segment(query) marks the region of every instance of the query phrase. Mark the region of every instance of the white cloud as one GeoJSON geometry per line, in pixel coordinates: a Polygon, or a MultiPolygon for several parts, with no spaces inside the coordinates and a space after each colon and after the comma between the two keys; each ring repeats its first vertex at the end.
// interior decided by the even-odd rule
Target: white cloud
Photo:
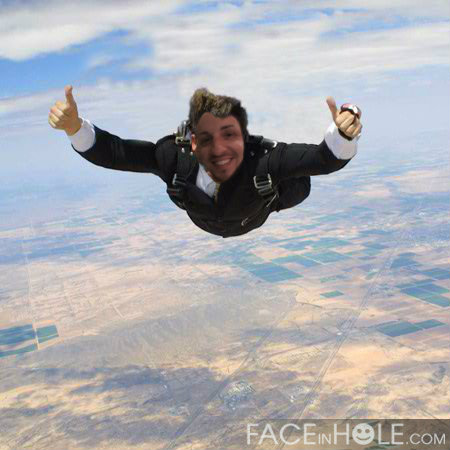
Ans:
{"type": "MultiPolygon", "coordinates": [[[[184,117],[183,104],[179,99],[176,93],[176,79],[160,81],[137,81],[129,83],[102,80],[94,86],[75,86],[73,92],[81,116],[92,119],[99,127],[107,127],[112,124],[120,126],[116,133],[139,132],[142,139],[155,139],[172,132],[184,117]]],[[[54,90],[22,97],[0,100],[0,117],[4,117],[0,124],[0,136],[24,134],[31,134],[38,129],[46,129],[51,133],[63,133],[52,129],[47,121],[50,108],[57,100],[64,101],[64,91],[63,87],[59,90],[54,90]]]]}
{"type": "Polygon", "coordinates": [[[117,60],[117,59],[110,55],[104,54],[97,54],[99,55],[95,55],[89,59],[86,65],[86,69],[90,70],[103,66],[105,66],[117,60]]]}
{"type": "MultiPolygon", "coordinates": [[[[190,91],[199,78],[209,85],[224,89],[235,89],[241,86],[249,86],[248,92],[262,91],[279,92],[281,84],[289,87],[290,92],[299,92],[322,85],[330,84],[331,79],[343,80],[347,77],[374,77],[375,83],[386,72],[400,70],[410,70],[428,65],[448,65],[449,28],[447,23],[412,25],[397,29],[357,32],[353,32],[327,39],[323,39],[323,33],[341,29],[347,25],[369,21],[375,17],[380,21],[380,10],[362,12],[358,11],[336,14],[332,16],[316,15],[306,20],[275,23],[255,23],[251,26],[232,28],[233,24],[257,20],[268,15],[273,3],[256,5],[248,3],[242,8],[225,4],[218,10],[182,16],[162,15],[156,23],[151,19],[142,26],[130,30],[131,36],[148,44],[154,50],[150,57],[139,57],[128,63],[128,67],[150,69],[158,74],[193,72],[191,85],[185,87],[190,91]]],[[[276,3],[278,12],[288,13],[285,2],[276,3]]]]}
{"type": "Polygon", "coordinates": [[[426,3],[422,0],[359,0],[321,0],[320,3],[315,0],[303,0],[299,2],[296,0],[291,0],[288,2],[294,11],[298,9],[316,9],[320,7],[322,9],[328,8],[333,9],[345,10],[368,11],[372,16],[378,13],[385,21],[397,16],[412,20],[419,18],[422,19],[448,19],[449,15],[449,9],[447,0],[428,0],[426,3]]]}
{"type": "MultiPolygon", "coordinates": [[[[393,5],[387,1],[320,1],[320,8],[340,8],[336,14],[306,14],[302,20],[270,22],[274,17],[295,17],[319,6],[317,1],[252,3],[246,1],[242,7],[222,3],[216,10],[187,14],[172,14],[176,7],[187,3],[180,1],[148,2],[110,2],[107,8],[105,3],[92,0],[68,4],[53,1],[36,3],[34,8],[27,7],[25,3],[0,9],[0,56],[17,60],[33,57],[41,53],[61,51],[72,45],[86,42],[107,32],[125,28],[128,32],[126,39],[148,44],[153,50],[151,56],[137,57],[127,63],[127,68],[148,68],[158,75],[156,80],[133,82],[99,82],[97,86],[74,86],[82,114],[107,124],[115,120],[126,128],[143,132],[153,138],[170,124],[174,127],[187,111],[188,100],[194,89],[205,85],[215,92],[240,97],[249,110],[251,130],[293,141],[300,135],[306,140],[319,139],[330,119],[324,97],[352,86],[357,80],[367,92],[373,92],[392,80],[400,70],[412,70],[432,65],[448,67],[449,32],[447,2],[414,0],[399,0],[393,5]],[[401,17],[405,25],[400,28],[348,32],[332,38],[324,38],[325,33],[377,23],[388,23],[392,17],[401,17]],[[436,23],[426,23],[425,18],[436,23]]],[[[62,90],[0,100],[0,112],[5,132],[11,132],[7,123],[14,123],[17,128],[22,120],[45,126],[48,109],[57,98],[63,96],[63,85],[62,90]]],[[[107,63],[111,55],[95,54],[86,66],[93,67],[107,63]]]]}
{"type": "Polygon", "coordinates": [[[52,0],[17,3],[12,3],[8,6],[0,6],[0,57],[18,61],[34,57],[41,54],[63,50],[72,45],[85,43],[106,33],[121,29],[125,30],[139,28],[143,20],[150,21],[170,12],[181,1],[169,0],[162,2],[137,1],[129,0],[125,2],[119,1],[94,1],[81,0],[74,2],[64,2],[52,0]]]}

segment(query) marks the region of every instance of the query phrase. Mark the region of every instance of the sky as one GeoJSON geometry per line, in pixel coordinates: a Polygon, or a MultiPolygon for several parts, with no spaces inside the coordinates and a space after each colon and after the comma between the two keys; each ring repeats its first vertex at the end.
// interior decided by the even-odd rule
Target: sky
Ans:
{"type": "Polygon", "coordinates": [[[238,97],[249,112],[249,132],[281,141],[319,143],[332,118],[325,101],[327,96],[333,96],[338,104],[353,102],[362,109],[363,132],[358,151],[375,152],[379,143],[394,143],[417,132],[445,131],[450,128],[449,68],[450,33],[448,0],[399,0],[197,1],[169,0],[159,1],[81,0],[74,2],[23,0],[0,0],[0,150],[2,158],[0,176],[13,182],[28,177],[59,177],[75,180],[101,175],[102,168],[94,170],[72,150],[64,132],[52,129],[47,122],[49,108],[58,100],[64,100],[64,86],[71,83],[80,114],[98,126],[122,137],[154,141],[172,132],[187,115],[189,99],[196,87],[206,87],[215,93],[238,97]]]}

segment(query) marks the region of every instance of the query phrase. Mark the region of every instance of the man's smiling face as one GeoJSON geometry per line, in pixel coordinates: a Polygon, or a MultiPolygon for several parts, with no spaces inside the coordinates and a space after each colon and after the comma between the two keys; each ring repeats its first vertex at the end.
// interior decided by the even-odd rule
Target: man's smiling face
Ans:
{"type": "Polygon", "coordinates": [[[233,116],[228,116],[224,118],[218,118],[208,112],[202,115],[192,136],[192,149],[196,156],[199,163],[203,165],[208,173],[214,181],[221,183],[229,179],[234,173],[243,161],[244,149],[244,141],[242,131],[238,120],[233,116]]]}

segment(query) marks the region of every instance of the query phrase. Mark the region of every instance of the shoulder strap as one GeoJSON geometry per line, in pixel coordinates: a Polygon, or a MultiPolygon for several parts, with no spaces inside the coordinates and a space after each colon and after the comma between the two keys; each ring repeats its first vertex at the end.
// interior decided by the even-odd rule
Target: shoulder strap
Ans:
{"type": "Polygon", "coordinates": [[[256,147],[257,147],[256,151],[262,152],[262,156],[260,156],[258,161],[253,179],[254,185],[258,193],[265,201],[265,207],[269,207],[279,196],[277,187],[273,182],[269,169],[269,153],[278,146],[278,142],[259,136],[252,136],[255,140],[256,147]]]}
{"type": "Polygon", "coordinates": [[[193,166],[194,159],[190,147],[184,145],[182,146],[177,146],[177,167],[170,186],[167,187],[167,193],[175,204],[185,210],[184,201],[184,193],[187,180],[193,166]]]}

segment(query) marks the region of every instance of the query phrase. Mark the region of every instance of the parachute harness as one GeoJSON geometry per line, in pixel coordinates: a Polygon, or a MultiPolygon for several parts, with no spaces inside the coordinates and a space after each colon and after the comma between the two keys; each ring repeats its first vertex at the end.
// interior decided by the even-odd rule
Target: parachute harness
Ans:
{"type": "Polygon", "coordinates": [[[183,209],[186,209],[184,203],[184,193],[188,176],[191,168],[193,154],[191,150],[191,141],[190,139],[191,133],[189,125],[189,121],[185,120],[178,126],[177,132],[175,134],[175,142],[179,149],[177,156],[177,168],[172,180],[171,187],[167,187],[167,192],[170,197],[175,203],[178,206],[183,209]]]}
{"type": "MultiPolygon", "coordinates": [[[[184,120],[178,127],[175,136],[175,143],[179,150],[177,154],[177,167],[171,183],[171,186],[167,188],[167,193],[177,206],[186,210],[184,203],[184,194],[187,181],[192,165],[192,159],[194,155],[191,149],[191,132],[188,120],[184,120]]],[[[264,207],[257,214],[244,218],[241,223],[241,227],[261,214],[265,209],[270,207],[279,197],[277,186],[274,185],[269,171],[269,157],[261,158],[257,166],[255,174],[253,178],[253,183],[258,193],[264,200],[264,207]]],[[[277,147],[278,142],[259,136],[250,136],[250,143],[257,144],[258,148],[262,148],[265,155],[277,147]]],[[[255,151],[251,151],[250,154],[255,157],[255,151]]]]}

